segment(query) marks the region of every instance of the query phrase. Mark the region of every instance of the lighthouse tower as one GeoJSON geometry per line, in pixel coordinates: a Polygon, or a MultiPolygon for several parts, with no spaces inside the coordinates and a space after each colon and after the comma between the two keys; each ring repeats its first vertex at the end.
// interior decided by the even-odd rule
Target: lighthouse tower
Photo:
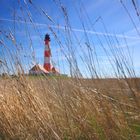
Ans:
{"type": "MultiPolygon", "coordinates": [[[[45,43],[44,56],[44,67],[38,64],[34,65],[29,71],[29,74],[34,75],[46,74],[46,75],[50,74],[48,75],[60,75],[60,73],[55,67],[51,65],[51,56],[50,41],[50,37],[47,33],[45,36],[44,43],[45,43]]],[[[1,61],[0,59],[0,63],[1,65],[1,61]]]]}
{"type": "Polygon", "coordinates": [[[51,55],[50,42],[50,37],[47,33],[45,36],[44,42],[45,40],[45,44],[44,55],[44,67],[49,73],[51,70],[51,64],[50,59],[51,55]]]}
{"type": "Polygon", "coordinates": [[[45,70],[46,70],[50,73],[57,75],[60,74],[58,70],[57,71],[55,67],[51,65],[51,55],[50,42],[50,37],[47,33],[45,36],[44,42],[45,41],[44,57],[44,66],[45,70]]]}

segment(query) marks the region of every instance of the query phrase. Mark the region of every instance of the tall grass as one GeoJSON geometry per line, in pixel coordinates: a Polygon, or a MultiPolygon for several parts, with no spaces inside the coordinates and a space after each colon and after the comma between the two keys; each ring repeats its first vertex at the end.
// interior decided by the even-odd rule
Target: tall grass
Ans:
{"type": "MultiPolygon", "coordinates": [[[[94,140],[118,140],[122,139],[127,140],[138,140],[140,137],[140,91],[139,80],[136,76],[130,49],[127,54],[123,49],[114,47],[114,43],[118,47],[120,42],[116,36],[113,38],[109,36],[103,36],[107,44],[107,48],[105,47],[104,42],[100,36],[96,33],[96,38],[102,49],[108,58],[109,64],[113,70],[113,78],[105,78],[106,76],[102,71],[98,55],[97,54],[94,39],[89,37],[85,28],[86,24],[82,19],[79,9],[74,5],[84,31],[83,37],[86,43],[83,45],[80,41],[77,35],[72,28],[67,10],[63,4],[59,1],[54,0],[54,2],[58,7],[63,16],[66,26],[64,30],[65,46],[59,35],[52,27],[48,25],[48,29],[54,37],[56,42],[61,49],[61,52],[67,60],[68,67],[70,71],[70,76],[68,77],[55,76],[49,77],[44,75],[42,76],[30,76],[26,75],[26,69],[24,61],[25,61],[19,54],[24,51],[24,46],[17,41],[13,31],[2,31],[3,38],[0,41],[3,51],[6,51],[9,57],[3,56],[3,60],[0,60],[2,72],[7,73],[0,77],[0,139],[13,140],[19,139],[28,140],[44,140],[48,139],[53,140],[53,139],[76,140],[94,140]],[[86,68],[84,75],[80,68],[79,59],[76,58],[78,57],[86,68]],[[79,54],[76,53],[73,41],[78,44],[81,50],[79,54]],[[15,48],[13,52],[6,43],[8,40],[15,48]],[[82,53],[86,47],[87,53],[82,53]],[[84,78],[86,72],[89,78],[84,78]],[[15,76],[11,76],[12,73],[15,76]]],[[[34,31],[40,36],[37,26],[34,22],[30,14],[29,5],[36,9],[37,12],[46,17],[46,19],[55,24],[52,17],[43,9],[35,5],[35,3],[30,0],[29,3],[25,1],[25,7],[20,8],[23,18],[26,24],[26,38],[29,39],[31,55],[28,57],[35,61],[33,42],[31,37],[27,20],[30,19],[30,25],[34,26],[34,31]]],[[[85,9],[83,14],[88,25],[92,30],[96,31],[93,25],[98,23],[100,21],[106,34],[108,34],[107,27],[101,17],[96,20],[93,24],[87,14],[86,9],[85,9]]],[[[80,8],[84,8],[82,4],[80,8]]],[[[29,65],[32,65],[29,60],[29,65]]],[[[125,45],[127,46],[127,41],[125,45]]]]}

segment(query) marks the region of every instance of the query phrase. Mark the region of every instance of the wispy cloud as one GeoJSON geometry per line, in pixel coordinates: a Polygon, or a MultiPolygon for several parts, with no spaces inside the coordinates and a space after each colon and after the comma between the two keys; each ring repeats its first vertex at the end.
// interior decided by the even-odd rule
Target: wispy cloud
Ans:
{"type": "MultiPolygon", "coordinates": [[[[46,26],[57,29],[61,30],[65,30],[67,28],[64,26],[48,25],[44,23],[39,23],[35,22],[31,23],[32,22],[26,22],[22,20],[14,20],[10,19],[0,18],[0,21],[15,22],[24,24],[28,24],[32,25],[33,24],[37,26],[46,26]]],[[[124,35],[120,34],[107,33],[101,32],[97,32],[90,30],[86,30],[86,32],[86,33],[95,35],[106,36],[115,37],[120,38],[124,38],[124,35]]],[[[140,38],[140,37],[136,36],[131,36],[125,35],[125,38],[128,39],[139,40],[140,38]]],[[[85,31],[85,30],[76,28],[71,28],[69,29],[76,32],[80,32],[84,33],[85,31]]]]}

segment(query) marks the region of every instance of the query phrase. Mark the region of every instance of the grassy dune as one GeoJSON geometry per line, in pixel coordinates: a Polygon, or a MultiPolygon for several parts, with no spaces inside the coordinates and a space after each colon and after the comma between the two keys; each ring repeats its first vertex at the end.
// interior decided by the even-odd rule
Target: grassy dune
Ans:
{"type": "MultiPolygon", "coordinates": [[[[14,139],[12,140],[21,139],[33,140],[52,139],[63,139],[67,140],[69,139],[84,140],[93,139],[106,140],[110,139],[115,140],[123,139],[132,140],[132,139],[137,140],[140,138],[140,114],[139,104],[140,98],[138,95],[139,89],[133,86],[131,90],[127,85],[127,81],[123,79],[119,80],[115,79],[100,79],[96,80],[64,78],[49,78],[45,77],[35,78],[21,76],[17,78],[10,78],[0,79],[0,111],[1,109],[0,118],[0,135],[1,139],[14,139]]],[[[139,85],[140,79],[128,79],[128,83],[137,82],[139,85]]]]}

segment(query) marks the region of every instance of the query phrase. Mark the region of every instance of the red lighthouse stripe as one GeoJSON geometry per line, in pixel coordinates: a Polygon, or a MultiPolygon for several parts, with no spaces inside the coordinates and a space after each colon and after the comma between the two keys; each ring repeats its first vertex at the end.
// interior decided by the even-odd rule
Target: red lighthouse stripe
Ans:
{"type": "Polygon", "coordinates": [[[51,64],[49,63],[44,63],[44,68],[48,71],[52,70],[51,69],[51,64]]]}
{"type": "Polygon", "coordinates": [[[50,57],[51,56],[50,49],[49,51],[45,51],[44,54],[45,57],[50,57]]]}
{"type": "Polygon", "coordinates": [[[45,45],[48,45],[50,41],[49,40],[45,40],[45,45]]]}

